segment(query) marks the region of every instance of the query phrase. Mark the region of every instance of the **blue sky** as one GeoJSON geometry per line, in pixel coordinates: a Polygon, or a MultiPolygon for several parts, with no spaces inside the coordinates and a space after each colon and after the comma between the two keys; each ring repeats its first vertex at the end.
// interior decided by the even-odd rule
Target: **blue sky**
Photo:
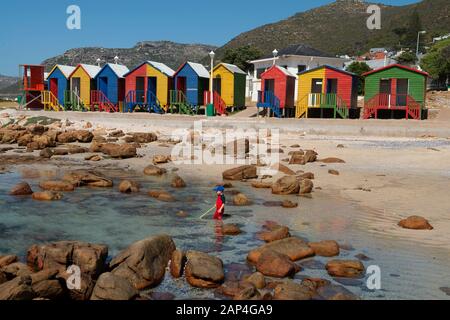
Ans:
{"type": "MultiPolygon", "coordinates": [[[[219,46],[224,44],[240,33],[261,25],[286,18],[298,12],[332,2],[331,0],[279,0],[275,1],[263,0],[229,0],[225,1],[203,0],[175,0],[163,1],[141,0],[116,1],[106,0],[24,0],[3,2],[0,5],[1,10],[0,29],[0,74],[18,75],[18,64],[24,63],[37,64],[46,58],[60,54],[71,48],[92,46],[109,47],[132,47],[136,42],[146,40],[168,40],[186,43],[198,43],[213,44],[219,46]],[[73,3],[81,8],[81,30],[67,30],[66,25],[67,16],[66,8],[73,3]]],[[[417,2],[417,0],[381,0],[384,4],[401,5],[417,2]]]]}

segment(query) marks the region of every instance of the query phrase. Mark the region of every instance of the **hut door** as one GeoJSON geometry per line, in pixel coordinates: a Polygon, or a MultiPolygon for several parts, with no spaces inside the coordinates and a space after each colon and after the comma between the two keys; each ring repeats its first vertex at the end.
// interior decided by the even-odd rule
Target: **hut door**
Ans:
{"type": "Polygon", "coordinates": [[[382,106],[389,106],[390,108],[391,102],[391,86],[392,82],[391,79],[381,79],[380,82],[380,86],[379,91],[380,95],[379,100],[379,105],[382,106]]]}
{"type": "Polygon", "coordinates": [[[156,97],[157,89],[157,78],[155,77],[149,77],[148,80],[148,92],[152,94],[152,95],[156,97]]]}
{"type": "Polygon", "coordinates": [[[213,87],[214,89],[212,90],[216,91],[221,97],[221,78],[219,77],[213,79],[213,87]]]}
{"type": "Polygon", "coordinates": [[[100,77],[99,80],[99,90],[106,96],[108,96],[108,78],[106,77],[100,77]]]}
{"type": "Polygon", "coordinates": [[[321,79],[312,79],[312,82],[311,93],[316,94],[318,94],[322,93],[323,87],[323,80],[321,79]]]}
{"type": "Polygon", "coordinates": [[[186,93],[186,77],[178,77],[177,80],[177,90],[183,92],[185,95],[186,93]]]}
{"type": "Polygon", "coordinates": [[[270,92],[274,93],[275,91],[275,80],[273,79],[267,79],[265,80],[264,81],[264,91],[266,92],[270,92]]]}
{"type": "Polygon", "coordinates": [[[58,97],[58,79],[56,78],[51,78],[50,81],[50,90],[55,97],[58,97]]]}
{"type": "Polygon", "coordinates": [[[136,77],[136,102],[141,103],[143,103],[145,100],[145,77],[136,77]]]}
{"type": "Polygon", "coordinates": [[[333,94],[337,94],[338,80],[339,79],[328,79],[327,82],[327,93],[333,94]]]}
{"type": "Polygon", "coordinates": [[[397,106],[407,106],[407,100],[408,90],[409,80],[407,79],[397,79],[397,87],[396,92],[397,96],[396,100],[397,106]]]}
{"type": "Polygon", "coordinates": [[[78,96],[80,96],[80,78],[72,78],[72,91],[78,96]]]}

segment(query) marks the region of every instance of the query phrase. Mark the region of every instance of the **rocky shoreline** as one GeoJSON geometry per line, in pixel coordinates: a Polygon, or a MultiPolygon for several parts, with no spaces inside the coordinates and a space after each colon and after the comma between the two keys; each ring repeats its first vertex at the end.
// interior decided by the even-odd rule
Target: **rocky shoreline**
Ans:
{"type": "MultiPolygon", "coordinates": [[[[292,235],[289,227],[272,222],[264,223],[256,235],[263,243],[260,247],[250,248],[246,259],[248,264],[238,264],[226,270],[221,259],[208,253],[178,248],[170,235],[155,235],[133,243],[114,257],[108,257],[107,245],[73,241],[64,241],[33,245],[28,249],[25,262],[20,262],[16,255],[0,256],[0,300],[59,299],[88,300],[130,300],[134,299],[177,298],[170,292],[157,292],[158,286],[164,279],[166,273],[177,279],[184,279],[190,286],[214,291],[217,298],[241,300],[304,300],[315,299],[346,300],[359,298],[344,287],[325,279],[305,276],[300,281],[292,279],[302,270],[301,260],[316,256],[329,258],[324,268],[330,277],[360,279],[365,277],[364,257],[351,260],[339,258],[341,247],[336,240],[326,239],[316,242],[310,242],[292,235]],[[67,283],[71,274],[66,271],[72,265],[79,266],[81,271],[81,288],[68,290],[67,283]],[[150,288],[156,290],[153,296],[146,295],[145,290],[150,288]]],[[[82,159],[93,166],[104,159],[127,159],[139,157],[138,151],[143,145],[151,143],[170,146],[178,142],[160,139],[157,133],[140,132],[128,133],[118,130],[94,129],[88,122],[83,129],[71,129],[71,123],[58,121],[45,125],[38,123],[18,124],[22,119],[17,119],[0,130],[0,144],[12,146],[0,149],[1,171],[5,172],[13,163],[29,163],[50,161],[53,157],[82,154],[89,154],[82,159]],[[37,157],[13,153],[16,149],[23,153],[40,153],[37,157]],[[77,145],[90,143],[89,147],[77,145]]],[[[292,150],[276,167],[280,175],[275,178],[271,176],[258,177],[257,168],[265,163],[239,166],[223,171],[221,184],[230,190],[233,181],[242,181],[256,189],[269,189],[274,196],[285,195],[296,195],[302,197],[311,197],[314,190],[314,174],[303,170],[294,171],[288,166],[319,162],[329,164],[346,162],[336,157],[321,158],[315,150],[301,150],[299,145],[291,145],[292,150]]],[[[113,180],[94,170],[84,169],[80,170],[68,170],[60,180],[42,180],[39,184],[40,191],[33,191],[26,180],[11,188],[10,195],[17,197],[30,197],[37,201],[58,201],[68,192],[74,192],[79,187],[114,188],[113,180]]],[[[173,161],[169,155],[153,155],[152,164],[145,167],[142,174],[149,176],[167,175],[167,170],[159,165],[173,161]]],[[[400,227],[408,229],[434,229],[423,217],[412,216],[399,222],[400,227]]],[[[178,201],[171,190],[162,188],[157,190],[146,190],[148,196],[162,202],[178,201]]],[[[118,185],[118,190],[123,193],[136,193],[142,190],[138,182],[123,178],[118,185]]],[[[233,204],[237,207],[253,205],[251,199],[241,192],[231,193],[233,204]]],[[[238,226],[233,224],[223,224],[222,229],[223,236],[238,237],[241,233],[238,226]]],[[[294,209],[299,204],[289,200],[266,202],[267,205],[294,209]]],[[[188,185],[181,176],[172,172],[171,188],[184,188],[188,185]]],[[[339,175],[339,171],[330,169],[330,175],[339,175]]],[[[283,147],[272,152],[285,153],[283,147]]]]}

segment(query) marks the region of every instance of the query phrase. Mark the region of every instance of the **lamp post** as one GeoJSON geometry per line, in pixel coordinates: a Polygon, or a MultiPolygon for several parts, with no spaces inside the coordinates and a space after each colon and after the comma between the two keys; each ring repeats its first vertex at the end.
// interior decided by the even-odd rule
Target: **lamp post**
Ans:
{"type": "Polygon", "coordinates": [[[420,35],[422,34],[426,34],[426,31],[419,31],[418,34],[417,42],[416,55],[417,59],[419,57],[419,53],[420,39],[420,35]]]}
{"type": "Polygon", "coordinates": [[[274,49],[272,53],[274,58],[273,61],[273,65],[277,64],[276,63],[276,59],[278,55],[278,50],[276,49],[274,49]]]}
{"type": "Polygon", "coordinates": [[[211,51],[209,54],[209,55],[211,59],[211,63],[210,78],[210,102],[212,105],[213,101],[213,94],[214,90],[213,85],[213,77],[214,59],[215,55],[214,51],[211,51]]]}

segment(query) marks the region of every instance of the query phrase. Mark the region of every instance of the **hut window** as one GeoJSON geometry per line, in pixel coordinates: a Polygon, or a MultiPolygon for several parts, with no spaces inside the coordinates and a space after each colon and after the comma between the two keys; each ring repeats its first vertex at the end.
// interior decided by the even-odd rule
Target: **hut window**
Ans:
{"type": "Polygon", "coordinates": [[[264,68],[258,68],[257,71],[256,77],[257,79],[261,79],[261,74],[265,72],[267,70],[264,68]]]}
{"type": "Polygon", "coordinates": [[[298,65],[297,67],[298,69],[298,73],[300,73],[306,70],[306,65],[298,65]]]}

